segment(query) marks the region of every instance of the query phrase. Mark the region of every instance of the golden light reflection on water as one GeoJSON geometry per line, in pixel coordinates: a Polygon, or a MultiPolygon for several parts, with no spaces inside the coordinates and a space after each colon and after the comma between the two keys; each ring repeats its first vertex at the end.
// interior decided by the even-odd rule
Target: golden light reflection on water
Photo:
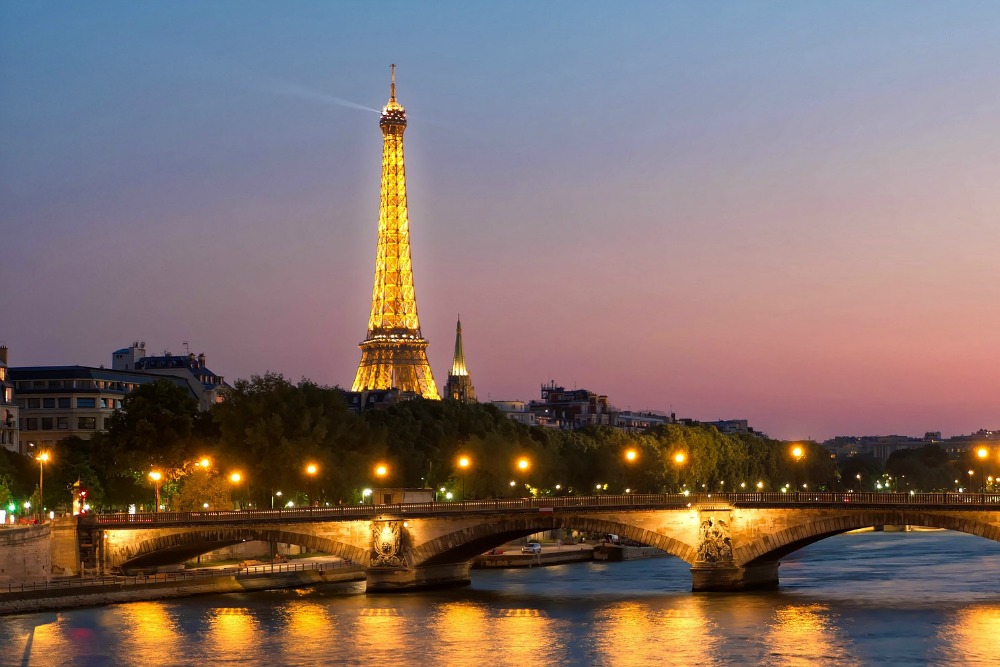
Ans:
{"type": "Polygon", "coordinates": [[[72,656],[78,653],[73,641],[66,635],[64,626],[53,618],[52,622],[37,624],[28,633],[12,641],[10,637],[4,637],[0,650],[0,664],[22,664],[45,667],[49,665],[59,665],[66,664],[67,656],[72,656]]]}
{"type": "Polygon", "coordinates": [[[595,624],[598,653],[607,656],[608,664],[619,666],[659,664],[686,665],[709,665],[718,663],[720,638],[715,632],[715,624],[707,615],[704,601],[696,598],[674,600],[670,608],[655,608],[640,602],[622,602],[612,605],[601,613],[595,624]]]}
{"type": "Polygon", "coordinates": [[[204,641],[207,656],[216,661],[241,659],[252,660],[266,654],[260,646],[261,634],[258,623],[247,608],[232,608],[226,607],[213,610],[206,620],[207,630],[204,641]]]}
{"type": "Polygon", "coordinates": [[[558,631],[546,613],[535,610],[525,610],[509,609],[499,611],[498,616],[492,620],[493,634],[490,645],[496,655],[503,656],[503,664],[521,665],[528,664],[552,664],[557,655],[561,644],[558,631]]]}
{"type": "Polygon", "coordinates": [[[1000,664],[1000,606],[966,608],[956,613],[953,621],[942,627],[938,634],[938,639],[942,645],[940,651],[944,657],[943,663],[973,667],[1000,664]]]}
{"type": "Polygon", "coordinates": [[[436,659],[443,665],[458,665],[464,662],[487,665],[494,662],[490,639],[491,631],[487,612],[484,607],[473,603],[456,602],[442,605],[434,616],[430,629],[434,634],[436,659]]]}
{"type": "Polygon", "coordinates": [[[336,622],[331,616],[329,606],[315,602],[304,600],[298,600],[288,603],[284,616],[284,624],[278,636],[283,652],[283,660],[287,663],[306,663],[320,653],[322,648],[337,634],[336,622]]]}
{"type": "Polygon", "coordinates": [[[848,641],[839,635],[834,614],[827,605],[822,604],[785,605],[776,610],[765,637],[765,645],[777,663],[793,667],[814,667],[818,665],[861,665],[848,653],[848,641]]]}
{"type": "Polygon", "coordinates": [[[134,659],[134,663],[149,667],[175,664],[176,656],[181,649],[181,635],[175,621],[166,611],[162,603],[152,602],[137,602],[120,606],[122,646],[122,653],[134,659]]]}
{"type": "Polygon", "coordinates": [[[407,618],[397,608],[381,607],[371,607],[362,610],[354,622],[354,627],[347,630],[351,637],[352,654],[362,656],[373,664],[398,664],[402,656],[408,655],[412,647],[407,646],[406,637],[409,624],[407,618]]]}

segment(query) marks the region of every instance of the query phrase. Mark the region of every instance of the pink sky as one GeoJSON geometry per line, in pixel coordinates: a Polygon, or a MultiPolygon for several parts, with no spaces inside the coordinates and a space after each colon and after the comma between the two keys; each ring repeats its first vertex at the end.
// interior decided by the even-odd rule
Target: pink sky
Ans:
{"type": "Polygon", "coordinates": [[[406,146],[414,267],[421,322],[438,385],[447,380],[457,312],[462,315],[467,361],[481,399],[531,399],[548,380],[605,394],[621,409],[658,409],[700,419],[741,418],[776,437],[972,431],[1000,427],[996,390],[1000,369],[1000,287],[995,260],[1000,246],[999,8],[886,2],[702,7],[637,3],[627,10],[591,4],[568,18],[555,4],[475,11],[447,5],[382,14],[318,4],[293,15],[256,2],[240,13],[197,14],[194,5],[111,7],[120,30],[82,7],[52,20],[44,8],[6,4],[0,13],[0,184],[5,254],[0,270],[0,339],[11,347],[11,365],[109,364],[111,351],[139,338],[158,350],[206,352],[211,369],[232,379],[268,370],[349,387],[367,324],[375,252],[381,139],[375,114],[339,105],[333,97],[379,108],[388,97],[388,64],[399,63],[398,94],[409,116],[406,146]],[[383,52],[369,47],[388,31],[398,37],[383,52]]]}

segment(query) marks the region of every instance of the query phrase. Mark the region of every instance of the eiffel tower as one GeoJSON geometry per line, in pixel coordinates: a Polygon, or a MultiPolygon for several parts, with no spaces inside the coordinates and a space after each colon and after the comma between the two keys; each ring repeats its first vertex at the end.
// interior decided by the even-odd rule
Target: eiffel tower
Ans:
{"type": "Polygon", "coordinates": [[[380,125],[383,136],[383,153],[377,253],[371,312],[366,339],[359,345],[362,355],[352,390],[395,389],[417,393],[425,398],[440,400],[426,353],[428,342],[422,336],[418,319],[411,261],[403,150],[403,135],[407,123],[404,108],[397,102],[395,92],[395,65],[391,65],[391,98],[381,112],[380,125]]]}

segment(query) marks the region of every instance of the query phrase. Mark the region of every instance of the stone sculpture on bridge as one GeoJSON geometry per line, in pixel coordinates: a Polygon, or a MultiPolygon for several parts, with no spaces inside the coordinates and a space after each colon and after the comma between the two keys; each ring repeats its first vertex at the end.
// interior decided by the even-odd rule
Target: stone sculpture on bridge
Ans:
{"type": "Polygon", "coordinates": [[[404,562],[400,556],[401,546],[401,526],[399,521],[391,521],[379,522],[372,522],[372,544],[371,567],[404,567],[404,562]]]}
{"type": "Polygon", "coordinates": [[[720,518],[708,518],[701,523],[697,556],[697,562],[708,563],[733,563],[733,558],[732,542],[729,527],[726,521],[720,518]]]}

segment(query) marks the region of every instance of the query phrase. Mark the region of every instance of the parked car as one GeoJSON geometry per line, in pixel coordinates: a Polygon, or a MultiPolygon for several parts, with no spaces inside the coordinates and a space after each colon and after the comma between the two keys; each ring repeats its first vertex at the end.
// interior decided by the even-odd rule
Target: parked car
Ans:
{"type": "Polygon", "coordinates": [[[541,554],[541,547],[540,543],[536,542],[530,542],[521,548],[521,553],[537,554],[541,554]]]}

